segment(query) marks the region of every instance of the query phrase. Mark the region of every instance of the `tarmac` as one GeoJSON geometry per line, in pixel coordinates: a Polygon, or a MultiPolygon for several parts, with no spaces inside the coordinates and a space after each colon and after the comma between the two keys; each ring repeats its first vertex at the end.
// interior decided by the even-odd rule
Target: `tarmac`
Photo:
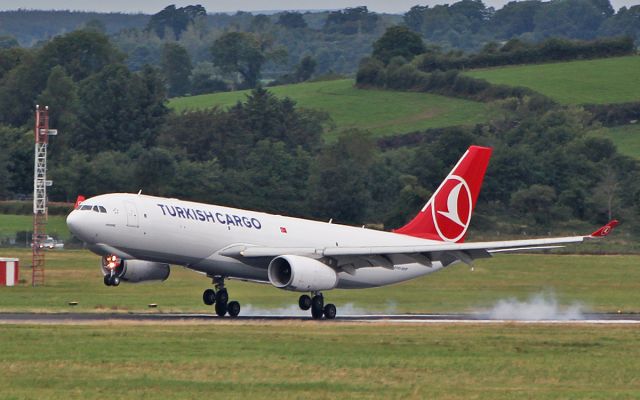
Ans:
{"type": "Polygon", "coordinates": [[[483,323],[496,324],[512,323],[523,324],[640,324],[640,313],[588,313],[583,315],[581,319],[541,319],[537,320],[523,319],[491,319],[489,315],[477,314],[383,314],[339,315],[333,320],[324,319],[320,321],[313,320],[310,316],[290,315],[264,315],[256,314],[234,317],[219,317],[213,314],[167,313],[150,313],[0,313],[0,324],[60,324],[113,322],[144,323],[151,322],[155,323],[190,322],[206,323],[229,322],[292,322],[299,321],[342,323],[427,324],[439,323],[464,324],[479,324],[483,323]]]}

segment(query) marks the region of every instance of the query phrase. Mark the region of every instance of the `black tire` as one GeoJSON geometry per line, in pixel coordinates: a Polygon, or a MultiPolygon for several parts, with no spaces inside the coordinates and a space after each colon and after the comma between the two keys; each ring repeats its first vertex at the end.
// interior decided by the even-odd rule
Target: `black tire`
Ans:
{"type": "Polygon", "coordinates": [[[213,305],[215,302],[216,298],[216,294],[214,290],[212,289],[206,289],[203,293],[203,301],[205,305],[213,305]]]}
{"type": "Polygon", "coordinates": [[[323,315],[323,310],[321,309],[316,309],[315,307],[311,307],[311,314],[313,319],[321,319],[323,315]]]}
{"type": "Polygon", "coordinates": [[[306,295],[301,295],[299,299],[299,308],[305,311],[310,309],[312,304],[312,301],[310,296],[306,295]]]}
{"type": "Polygon", "coordinates": [[[109,275],[105,275],[103,280],[104,284],[104,285],[109,286],[111,286],[110,280],[111,276],[109,275]]]}
{"type": "Polygon", "coordinates": [[[334,319],[336,316],[336,312],[337,312],[336,308],[334,304],[327,304],[324,308],[324,316],[328,319],[334,319]]]}
{"type": "Polygon", "coordinates": [[[215,311],[218,316],[223,317],[227,312],[227,305],[226,303],[222,303],[216,302],[215,305],[215,311]]]}
{"type": "Polygon", "coordinates": [[[232,301],[228,303],[227,307],[229,316],[234,318],[238,316],[240,312],[241,307],[239,302],[235,301],[232,301]]]}
{"type": "Polygon", "coordinates": [[[226,305],[228,301],[228,293],[226,289],[220,289],[216,294],[215,302],[217,303],[221,303],[226,305]]]}
{"type": "Polygon", "coordinates": [[[312,298],[312,308],[315,308],[321,311],[323,310],[324,306],[324,301],[323,296],[319,295],[317,295],[312,298]]]}
{"type": "Polygon", "coordinates": [[[321,295],[317,295],[312,298],[311,311],[312,317],[315,319],[321,319],[323,315],[324,301],[323,297],[321,295]]]}
{"type": "Polygon", "coordinates": [[[119,277],[114,275],[115,276],[111,276],[110,280],[110,284],[113,286],[118,286],[120,283],[120,279],[119,277]]]}

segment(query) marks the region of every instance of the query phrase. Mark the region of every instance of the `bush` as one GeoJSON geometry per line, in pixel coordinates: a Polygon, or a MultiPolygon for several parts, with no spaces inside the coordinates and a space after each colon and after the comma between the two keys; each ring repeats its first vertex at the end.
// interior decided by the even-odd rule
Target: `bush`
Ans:
{"type": "Polygon", "coordinates": [[[555,38],[551,38],[538,44],[527,43],[513,40],[508,42],[497,52],[483,52],[466,55],[451,52],[446,54],[434,52],[423,54],[418,60],[417,64],[419,69],[426,72],[443,71],[454,69],[462,70],[467,69],[531,63],[612,57],[633,54],[635,50],[633,39],[629,37],[619,37],[617,38],[607,38],[590,41],[580,41],[555,38]]]}
{"type": "Polygon", "coordinates": [[[409,64],[404,65],[394,69],[391,72],[387,73],[386,86],[393,89],[404,90],[414,89],[420,82],[420,74],[414,66],[409,64]]]}
{"type": "Polygon", "coordinates": [[[382,62],[376,59],[370,58],[366,58],[362,60],[356,76],[356,84],[359,86],[385,86],[385,68],[382,62]]]}
{"type": "Polygon", "coordinates": [[[630,103],[608,104],[589,104],[584,106],[585,110],[586,110],[593,114],[593,119],[606,126],[613,126],[627,124],[631,122],[640,120],[640,102],[632,102],[630,103]]]}

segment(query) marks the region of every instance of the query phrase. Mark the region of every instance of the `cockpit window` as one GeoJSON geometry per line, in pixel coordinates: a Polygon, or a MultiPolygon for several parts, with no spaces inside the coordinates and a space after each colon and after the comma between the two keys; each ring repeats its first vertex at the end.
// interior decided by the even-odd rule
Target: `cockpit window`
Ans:
{"type": "Polygon", "coordinates": [[[92,205],[81,205],[79,209],[80,210],[93,210],[94,212],[101,213],[107,213],[107,211],[105,207],[104,206],[92,205]]]}

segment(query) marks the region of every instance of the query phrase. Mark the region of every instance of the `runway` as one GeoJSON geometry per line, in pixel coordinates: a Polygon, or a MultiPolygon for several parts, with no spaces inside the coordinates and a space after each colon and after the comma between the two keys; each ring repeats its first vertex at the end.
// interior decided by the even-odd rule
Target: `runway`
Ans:
{"type": "Polygon", "coordinates": [[[640,324],[640,314],[632,313],[625,314],[609,313],[592,313],[584,314],[582,319],[571,320],[561,319],[530,320],[524,319],[512,319],[508,320],[492,319],[487,315],[477,314],[377,314],[337,316],[334,320],[327,320],[315,321],[310,316],[288,315],[257,315],[239,316],[235,318],[222,317],[210,314],[169,313],[0,313],[0,324],[48,324],[118,322],[127,322],[131,323],[140,322],[166,323],[179,322],[187,323],[192,322],[204,323],[235,322],[248,322],[252,323],[267,322],[359,323],[384,324],[431,324],[435,323],[466,324],[480,324],[484,323],[495,324],[513,323],[522,324],[640,324]]]}

